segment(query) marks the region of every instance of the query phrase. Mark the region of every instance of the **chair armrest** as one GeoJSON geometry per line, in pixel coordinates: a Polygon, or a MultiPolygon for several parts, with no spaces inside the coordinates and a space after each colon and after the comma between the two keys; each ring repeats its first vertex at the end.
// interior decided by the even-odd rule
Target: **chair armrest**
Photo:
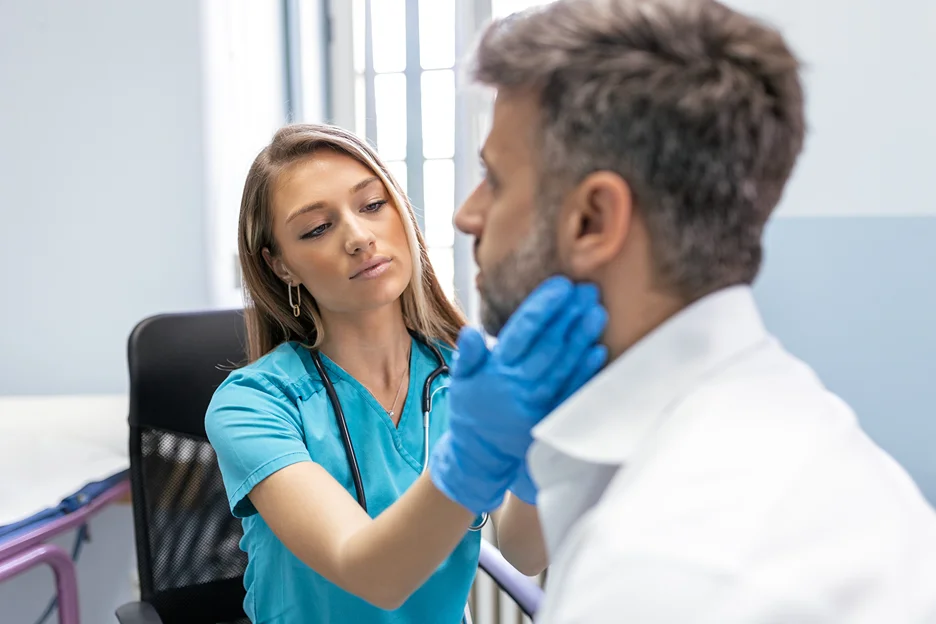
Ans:
{"type": "Polygon", "coordinates": [[[153,606],[146,602],[131,602],[120,606],[116,611],[116,618],[120,624],[163,624],[162,620],[153,606]]]}
{"type": "Polygon", "coordinates": [[[500,551],[486,540],[482,538],[479,563],[479,567],[489,575],[501,589],[507,593],[527,616],[532,618],[540,607],[544,594],[543,590],[533,580],[516,570],[503,556],[500,551]]]}

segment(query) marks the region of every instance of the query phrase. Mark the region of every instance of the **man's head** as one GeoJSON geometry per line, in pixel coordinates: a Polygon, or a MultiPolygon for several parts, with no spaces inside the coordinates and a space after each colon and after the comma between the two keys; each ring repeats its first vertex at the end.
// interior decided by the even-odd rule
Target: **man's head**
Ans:
{"type": "Polygon", "coordinates": [[[492,24],[481,37],[474,61],[474,78],[497,89],[492,127],[481,154],[488,174],[455,217],[458,228],[475,236],[484,325],[493,334],[540,281],[555,273],[599,283],[606,299],[664,296],[685,304],[726,286],[752,282],[760,268],[762,228],[779,200],[802,147],[805,127],[798,63],[777,31],[712,0],[561,0],[492,24]]]}

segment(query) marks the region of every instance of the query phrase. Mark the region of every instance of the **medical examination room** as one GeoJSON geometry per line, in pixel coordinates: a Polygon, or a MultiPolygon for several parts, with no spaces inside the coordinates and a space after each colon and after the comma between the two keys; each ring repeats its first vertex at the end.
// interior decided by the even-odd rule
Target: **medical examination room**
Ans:
{"type": "Polygon", "coordinates": [[[0,624],[582,624],[936,624],[936,18],[934,0],[0,0],[0,482],[0,624]]]}

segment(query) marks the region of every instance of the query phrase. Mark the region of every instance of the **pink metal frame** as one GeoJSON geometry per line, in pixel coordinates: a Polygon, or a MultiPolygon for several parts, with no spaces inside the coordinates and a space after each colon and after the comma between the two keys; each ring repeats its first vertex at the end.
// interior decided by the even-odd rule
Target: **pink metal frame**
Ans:
{"type": "MultiPolygon", "coordinates": [[[[130,489],[129,480],[123,480],[97,497],[90,503],[73,512],[0,544],[0,582],[13,577],[39,565],[50,565],[55,575],[57,588],[59,624],[80,624],[76,574],[75,567],[67,553],[56,545],[46,543],[50,538],[80,526],[103,508],[126,496],[130,489]]],[[[542,600],[543,593],[541,588],[510,566],[496,548],[483,540],[479,564],[518,604],[525,613],[532,615],[536,613],[542,600]]]]}
{"type": "Polygon", "coordinates": [[[128,479],[120,482],[104,492],[90,503],[71,513],[47,523],[0,544],[0,582],[18,575],[34,567],[41,565],[49,565],[55,574],[57,590],[59,624],[80,624],[76,573],[74,564],[68,554],[57,545],[45,543],[51,538],[86,523],[89,518],[105,507],[127,495],[130,488],[128,479]]]}

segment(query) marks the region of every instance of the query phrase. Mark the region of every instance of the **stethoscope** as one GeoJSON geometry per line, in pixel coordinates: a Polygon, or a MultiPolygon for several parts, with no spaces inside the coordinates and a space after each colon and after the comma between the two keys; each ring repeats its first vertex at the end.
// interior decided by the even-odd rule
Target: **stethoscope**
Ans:
{"type": "MultiPolygon", "coordinates": [[[[333,409],[348,462],[358,502],[363,509],[367,511],[366,499],[359,466],[354,450],[347,424],[338,396],[316,349],[311,351],[313,362],[325,387],[326,393],[333,409]]],[[[435,393],[449,386],[441,386],[433,392],[432,385],[439,376],[449,374],[449,369],[441,352],[437,347],[415,332],[411,332],[414,338],[431,350],[437,362],[437,366],[427,377],[423,387],[421,402],[423,417],[423,458],[422,473],[427,470],[429,457],[429,418],[435,393]]],[[[489,514],[483,513],[479,524],[470,526],[469,530],[478,531],[486,524],[489,514]]]]}

